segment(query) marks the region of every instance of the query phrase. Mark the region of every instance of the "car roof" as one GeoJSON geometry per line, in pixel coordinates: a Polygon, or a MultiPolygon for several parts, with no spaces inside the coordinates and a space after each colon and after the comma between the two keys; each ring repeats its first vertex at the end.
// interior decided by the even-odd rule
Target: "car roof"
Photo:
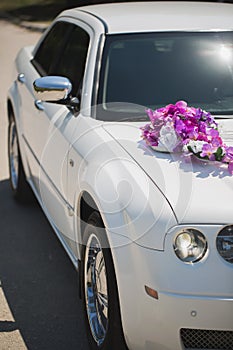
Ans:
{"type": "Polygon", "coordinates": [[[140,2],[118,3],[113,3],[94,5],[80,7],[72,10],[72,16],[77,17],[80,12],[93,16],[104,24],[106,33],[126,33],[137,32],[160,31],[187,31],[232,30],[233,26],[233,5],[224,3],[192,2],[186,2],[154,1],[152,2],[140,2]]]}

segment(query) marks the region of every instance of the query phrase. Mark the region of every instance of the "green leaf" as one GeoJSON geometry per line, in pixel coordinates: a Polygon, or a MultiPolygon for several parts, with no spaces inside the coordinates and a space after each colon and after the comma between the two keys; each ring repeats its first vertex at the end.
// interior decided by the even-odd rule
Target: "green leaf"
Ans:
{"type": "Polygon", "coordinates": [[[217,161],[221,161],[223,157],[224,153],[223,155],[223,149],[220,147],[219,146],[217,150],[214,154],[217,161]]]}

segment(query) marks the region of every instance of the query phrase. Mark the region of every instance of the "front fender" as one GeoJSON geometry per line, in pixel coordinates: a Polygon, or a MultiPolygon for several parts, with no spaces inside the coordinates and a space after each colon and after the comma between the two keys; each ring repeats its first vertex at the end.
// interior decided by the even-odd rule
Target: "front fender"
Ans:
{"type": "MultiPolygon", "coordinates": [[[[128,241],[133,242],[146,247],[158,250],[164,250],[164,237],[169,228],[177,224],[174,214],[169,204],[164,196],[160,191],[153,183],[146,174],[136,163],[114,140],[110,139],[107,143],[106,148],[106,141],[96,146],[87,153],[80,165],[76,181],[77,197],[83,192],[87,192],[93,199],[99,210],[108,233],[109,242],[112,247],[115,247],[122,243],[119,237],[123,238],[123,244],[128,241]]],[[[75,201],[78,203],[79,199],[75,201]]]]}

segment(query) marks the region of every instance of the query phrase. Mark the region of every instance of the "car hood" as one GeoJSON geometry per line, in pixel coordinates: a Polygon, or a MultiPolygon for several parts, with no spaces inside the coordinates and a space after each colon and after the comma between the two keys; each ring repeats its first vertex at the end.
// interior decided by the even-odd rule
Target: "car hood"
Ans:
{"type": "MultiPolygon", "coordinates": [[[[141,135],[140,126],[145,124],[139,123],[110,123],[104,125],[104,129],[115,139],[144,171],[157,187],[158,187],[172,207],[178,223],[228,224],[233,222],[233,176],[228,173],[227,166],[217,162],[205,162],[193,157],[185,156],[181,154],[173,154],[157,152],[148,147],[139,135],[141,135]]],[[[233,129],[233,120],[229,119],[219,122],[221,134],[225,142],[229,145],[233,145],[233,132],[228,132],[233,129]]]]}

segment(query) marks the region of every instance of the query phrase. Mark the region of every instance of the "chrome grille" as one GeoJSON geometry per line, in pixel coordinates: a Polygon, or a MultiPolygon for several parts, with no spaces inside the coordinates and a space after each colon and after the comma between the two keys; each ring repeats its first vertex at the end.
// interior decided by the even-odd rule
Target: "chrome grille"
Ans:
{"type": "Polygon", "coordinates": [[[225,331],[209,330],[191,329],[187,329],[183,328],[180,332],[182,341],[185,349],[197,349],[201,350],[201,349],[205,350],[209,349],[214,350],[233,350],[233,331],[225,331]]]}

